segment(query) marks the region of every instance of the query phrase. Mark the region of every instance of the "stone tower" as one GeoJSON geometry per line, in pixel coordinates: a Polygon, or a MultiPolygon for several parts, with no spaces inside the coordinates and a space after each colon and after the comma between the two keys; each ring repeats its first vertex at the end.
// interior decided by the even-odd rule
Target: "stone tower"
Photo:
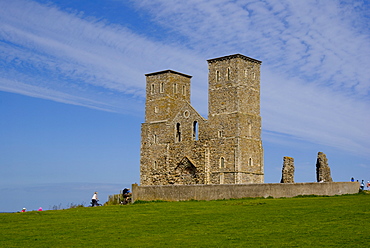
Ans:
{"type": "Polygon", "coordinates": [[[206,120],[198,114],[190,104],[190,80],[191,76],[170,70],[146,74],[146,98],[145,121],[142,125],[141,138],[140,180],[142,185],[190,184],[195,184],[204,183],[204,167],[194,164],[204,164],[204,158],[203,145],[199,140],[206,126],[205,124],[206,120]],[[200,161],[203,156],[203,162],[200,161]],[[192,162],[193,158],[196,162],[192,162]]]}
{"type": "MultiPolygon", "coordinates": [[[[263,182],[263,153],[261,137],[260,94],[260,69],[261,61],[256,60],[239,54],[228,56],[208,60],[209,74],[208,78],[209,84],[209,125],[212,135],[211,139],[212,147],[217,147],[211,165],[217,165],[217,157],[223,158],[226,165],[220,169],[224,176],[224,182],[231,183],[238,183],[263,182]]],[[[222,183],[222,173],[220,180],[222,183]]]]}
{"type": "Polygon", "coordinates": [[[191,76],[170,70],[165,70],[167,71],[163,71],[147,74],[145,75],[147,79],[146,88],[146,95],[145,122],[161,121],[169,119],[174,113],[178,112],[180,107],[186,102],[190,103],[190,82],[191,76]]]}
{"type": "Polygon", "coordinates": [[[141,154],[140,167],[141,185],[196,184],[220,184],[263,183],[263,152],[261,138],[260,96],[260,61],[241,55],[237,54],[208,60],[209,68],[209,111],[208,120],[202,117],[190,104],[190,82],[191,76],[170,70],[146,74],[146,98],[145,121],[142,125],[141,138],[141,154]]]}

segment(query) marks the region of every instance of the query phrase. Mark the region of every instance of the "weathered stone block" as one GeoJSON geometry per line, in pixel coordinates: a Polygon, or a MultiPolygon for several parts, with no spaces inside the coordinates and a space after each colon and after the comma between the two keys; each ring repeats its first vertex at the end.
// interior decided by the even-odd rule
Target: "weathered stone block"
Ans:
{"type": "Polygon", "coordinates": [[[330,168],[328,164],[328,160],[323,152],[318,152],[316,166],[316,170],[317,182],[331,182],[333,181],[331,175],[330,168]]]}
{"type": "Polygon", "coordinates": [[[282,174],[281,183],[294,183],[294,173],[295,169],[294,164],[294,158],[288,157],[284,157],[283,159],[283,163],[282,174]]]}

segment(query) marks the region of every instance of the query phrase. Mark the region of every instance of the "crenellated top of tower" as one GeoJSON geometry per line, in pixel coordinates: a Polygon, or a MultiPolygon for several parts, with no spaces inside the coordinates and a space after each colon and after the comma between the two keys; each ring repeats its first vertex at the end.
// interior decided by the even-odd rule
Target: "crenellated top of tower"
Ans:
{"type": "Polygon", "coordinates": [[[235,58],[239,58],[256,63],[260,64],[263,62],[243,55],[241,54],[232,54],[234,55],[230,55],[217,58],[207,60],[209,64],[210,63],[217,61],[228,60],[235,58]]]}

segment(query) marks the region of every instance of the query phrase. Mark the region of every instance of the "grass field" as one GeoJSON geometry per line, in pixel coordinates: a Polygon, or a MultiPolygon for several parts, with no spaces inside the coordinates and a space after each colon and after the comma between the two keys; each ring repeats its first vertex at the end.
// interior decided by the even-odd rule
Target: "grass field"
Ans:
{"type": "Polygon", "coordinates": [[[165,202],[151,202],[122,206],[86,207],[62,210],[55,210],[39,212],[35,211],[23,213],[6,213],[0,214],[0,247],[152,247],[365,247],[370,245],[370,195],[366,194],[325,197],[309,197],[276,199],[264,198],[211,201],[165,202]]]}

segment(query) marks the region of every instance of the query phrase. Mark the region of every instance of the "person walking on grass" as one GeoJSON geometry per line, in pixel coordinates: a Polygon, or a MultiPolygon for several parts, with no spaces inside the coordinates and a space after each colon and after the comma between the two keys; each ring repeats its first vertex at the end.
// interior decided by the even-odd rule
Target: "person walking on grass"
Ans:
{"type": "Polygon", "coordinates": [[[92,197],[92,207],[97,206],[98,206],[98,199],[99,201],[98,196],[98,192],[94,192],[93,196],[92,197]]]}
{"type": "Polygon", "coordinates": [[[364,185],[365,187],[364,181],[363,179],[360,186],[361,190],[364,190],[364,185]]]}

